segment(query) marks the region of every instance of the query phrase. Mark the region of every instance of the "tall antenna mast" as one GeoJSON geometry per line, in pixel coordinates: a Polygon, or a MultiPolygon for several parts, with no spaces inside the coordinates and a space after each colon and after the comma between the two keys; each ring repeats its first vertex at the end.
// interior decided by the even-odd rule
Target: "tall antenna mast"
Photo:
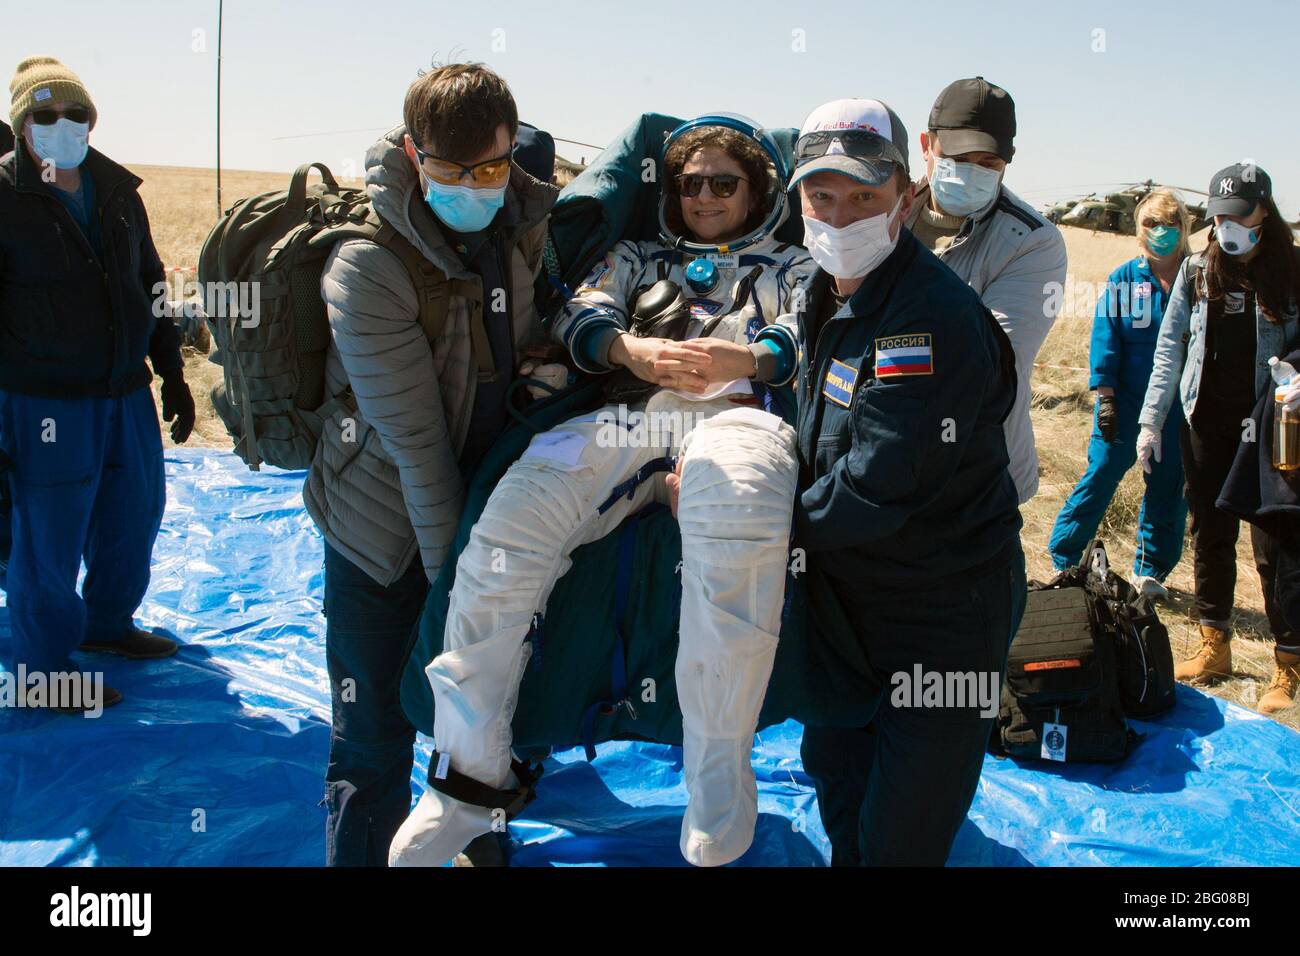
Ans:
{"type": "Polygon", "coordinates": [[[222,42],[223,0],[218,0],[218,30],[217,63],[216,118],[216,185],[217,217],[218,221],[222,215],[221,180],[221,74],[222,42]]]}

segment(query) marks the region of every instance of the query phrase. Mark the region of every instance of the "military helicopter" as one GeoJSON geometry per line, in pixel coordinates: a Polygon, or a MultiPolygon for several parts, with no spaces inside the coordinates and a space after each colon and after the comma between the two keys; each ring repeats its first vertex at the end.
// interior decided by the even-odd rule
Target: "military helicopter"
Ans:
{"type": "MultiPolygon", "coordinates": [[[[1149,178],[1144,182],[1130,184],[1118,192],[1100,194],[1094,193],[1085,197],[1061,201],[1048,206],[1044,211],[1045,217],[1056,223],[1091,229],[1095,232],[1106,232],[1131,236],[1136,234],[1135,212],[1138,205],[1153,189],[1161,187],[1149,178]]],[[[1204,204],[1186,203],[1192,219],[1191,233],[1197,232],[1210,224],[1206,217],[1204,204]]],[[[1169,187],[1180,193],[1190,193],[1202,196],[1206,195],[1203,191],[1180,187],[1169,187]]]]}

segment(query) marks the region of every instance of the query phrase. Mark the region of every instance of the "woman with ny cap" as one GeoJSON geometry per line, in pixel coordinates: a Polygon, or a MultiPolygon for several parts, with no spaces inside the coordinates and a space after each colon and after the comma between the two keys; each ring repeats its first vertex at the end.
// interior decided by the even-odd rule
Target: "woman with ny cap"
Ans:
{"type": "MultiPolygon", "coordinates": [[[[1138,457],[1146,471],[1174,450],[1162,448],[1162,430],[1177,393],[1186,420],[1180,438],[1190,508],[1196,603],[1203,645],[1193,657],[1176,665],[1176,678],[1193,683],[1211,683],[1231,676],[1231,621],[1236,579],[1236,546],[1240,520],[1215,505],[1242,440],[1255,440],[1247,421],[1263,391],[1272,387],[1268,359],[1286,355],[1300,330],[1300,262],[1291,231],[1275,206],[1269,174],[1251,163],[1227,166],[1211,178],[1206,215],[1214,219],[1215,232],[1205,252],[1185,260],[1172,289],[1139,422],[1138,457]]],[[[1252,525],[1252,543],[1271,631],[1276,642],[1277,671],[1268,692],[1259,700],[1259,711],[1270,714],[1291,705],[1295,691],[1295,668],[1300,662],[1300,636],[1290,631],[1275,599],[1276,543],[1263,531],[1252,525]]]]}

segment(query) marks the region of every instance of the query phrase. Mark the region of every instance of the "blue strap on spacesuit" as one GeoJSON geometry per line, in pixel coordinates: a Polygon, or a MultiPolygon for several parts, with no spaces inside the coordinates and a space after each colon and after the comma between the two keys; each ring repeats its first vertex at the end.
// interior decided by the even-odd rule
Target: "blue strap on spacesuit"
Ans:
{"type": "Polygon", "coordinates": [[[598,513],[602,515],[619,500],[624,497],[630,500],[638,486],[658,473],[672,471],[676,468],[677,456],[666,456],[650,460],[644,465],[632,476],[615,487],[607,498],[597,509],[598,513]]]}

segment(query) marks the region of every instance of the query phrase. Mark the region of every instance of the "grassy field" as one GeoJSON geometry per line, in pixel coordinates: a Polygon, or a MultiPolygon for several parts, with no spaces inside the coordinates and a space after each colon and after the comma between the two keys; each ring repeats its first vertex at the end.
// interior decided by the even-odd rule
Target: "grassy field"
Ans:
{"type": "MultiPolygon", "coordinates": [[[[1064,227],[1070,263],[1064,309],[1038,357],[1041,364],[1071,367],[1036,369],[1033,381],[1033,419],[1041,464],[1040,493],[1022,509],[1025,524],[1022,537],[1031,576],[1045,579],[1052,573],[1046,545],[1055,516],[1084,469],[1091,426],[1092,393],[1087,390],[1087,374],[1072,369],[1087,367],[1094,293],[1114,268],[1137,253],[1135,240],[1064,227]]],[[[142,190],[158,250],[168,268],[195,266],[201,244],[216,218],[215,174],[209,170],[139,166],[133,170],[145,180],[142,190]]],[[[1262,610],[1262,594],[1249,549],[1249,537],[1244,528],[1238,548],[1237,614],[1233,677],[1210,691],[1252,708],[1272,674],[1272,648],[1262,610]]],[[[1126,574],[1134,557],[1134,533],[1142,492],[1141,471],[1135,467],[1124,479],[1101,528],[1115,566],[1126,574]]],[[[1186,656],[1199,645],[1191,603],[1192,580],[1190,546],[1169,581],[1172,603],[1161,615],[1170,630],[1176,657],[1186,656]]],[[[203,356],[188,349],[187,372],[199,409],[199,423],[189,444],[229,448],[227,437],[208,400],[209,388],[221,379],[221,371],[203,356]]],[[[288,173],[223,172],[223,204],[228,207],[239,197],[288,186],[288,173]]],[[[1294,707],[1277,716],[1283,722],[1300,730],[1300,708],[1294,707]]],[[[193,274],[177,273],[180,278],[193,279],[193,274]]]]}

